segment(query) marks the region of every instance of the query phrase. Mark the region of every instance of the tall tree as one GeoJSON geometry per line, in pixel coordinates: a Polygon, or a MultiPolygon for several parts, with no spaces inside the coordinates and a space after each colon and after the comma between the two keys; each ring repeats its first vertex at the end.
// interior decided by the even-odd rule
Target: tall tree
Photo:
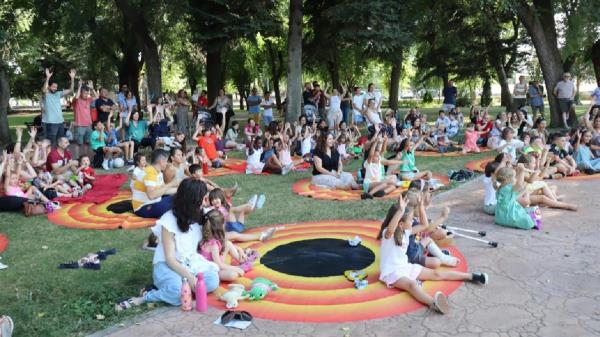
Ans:
{"type": "Polygon", "coordinates": [[[285,118],[287,122],[292,122],[297,121],[301,113],[302,87],[302,38],[303,16],[303,0],[289,0],[288,59],[287,94],[287,110],[285,118]]]}

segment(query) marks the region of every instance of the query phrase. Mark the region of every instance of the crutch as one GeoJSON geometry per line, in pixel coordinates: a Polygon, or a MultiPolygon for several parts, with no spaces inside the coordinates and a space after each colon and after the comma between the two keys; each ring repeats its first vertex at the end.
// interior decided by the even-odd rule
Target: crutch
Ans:
{"type": "Polygon", "coordinates": [[[482,237],[486,236],[486,232],[484,231],[477,231],[475,230],[458,227],[449,226],[445,225],[441,225],[440,228],[451,230],[456,232],[457,231],[462,231],[464,232],[477,234],[482,237]]]}
{"type": "Polygon", "coordinates": [[[453,235],[464,238],[485,243],[490,246],[496,248],[498,245],[498,243],[494,241],[490,241],[467,235],[455,232],[448,231],[448,235],[453,235]]]}

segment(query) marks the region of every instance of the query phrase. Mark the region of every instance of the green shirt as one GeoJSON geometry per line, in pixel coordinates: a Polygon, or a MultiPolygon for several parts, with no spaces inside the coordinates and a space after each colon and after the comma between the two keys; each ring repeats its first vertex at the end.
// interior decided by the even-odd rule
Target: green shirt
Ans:
{"type": "Polygon", "coordinates": [[[146,132],[147,126],[147,122],[144,120],[138,120],[137,125],[135,125],[134,121],[130,121],[128,129],[128,138],[135,141],[140,142],[144,137],[146,132]]]}
{"type": "Polygon", "coordinates": [[[403,173],[413,172],[416,170],[415,161],[415,157],[414,152],[410,151],[405,151],[402,155],[401,159],[402,163],[400,166],[400,171],[403,173]]]}
{"type": "Polygon", "coordinates": [[[495,210],[495,223],[503,226],[524,229],[530,229],[534,227],[534,222],[528,213],[526,209],[519,204],[517,199],[518,193],[513,190],[513,184],[507,184],[499,189],[496,193],[497,204],[495,210]]]}
{"type": "Polygon", "coordinates": [[[106,145],[105,140],[106,140],[106,136],[105,134],[102,141],[100,141],[100,132],[96,130],[95,130],[91,133],[90,140],[90,145],[91,147],[94,151],[99,148],[107,146],[106,145]]]}

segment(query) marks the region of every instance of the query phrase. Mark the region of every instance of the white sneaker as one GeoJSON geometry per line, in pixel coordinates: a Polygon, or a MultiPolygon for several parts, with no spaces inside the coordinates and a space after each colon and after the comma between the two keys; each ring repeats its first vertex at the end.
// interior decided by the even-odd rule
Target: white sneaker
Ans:
{"type": "Polygon", "coordinates": [[[282,169],[282,175],[286,175],[292,170],[293,166],[292,164],[287,164],[289,165],[285,165],[282,169]]]}
{"type": "Polygon", "coordinates": [[[0,262],[0,270],[7,269],[8,267],[8,266],[0,262]]]}
{"type": "Polygon", "coordinates": [[[104,162],[103,160],[102,167],[105,171],[111,170],[110,169],[109,164],[107,160],[105,160],[104,162]]]}
{"type": "Polygon", "coordinates": [[[250,204],[253,209],[257,208],[256,207],[256,204],[258,199],[258,195],[256,195],[256,194],[252,196],[248,202],[249,206],[250,204]]]}

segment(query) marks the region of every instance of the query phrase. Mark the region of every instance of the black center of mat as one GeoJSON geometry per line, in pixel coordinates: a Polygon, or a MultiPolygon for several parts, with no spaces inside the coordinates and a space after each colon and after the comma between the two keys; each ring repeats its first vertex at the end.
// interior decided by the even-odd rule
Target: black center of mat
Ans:
{"type": "Polygon", "coordinates": [[[369,249],[361,245],[354,247],[350,247],[347,240],[325,238],[323,239],[314,239],[291,242],[287,244],[281,245],[266,253],[261,259],[262,264],[275,271],[290,275],[308,277],[317,277],[340,276],[347,270],[360,270],[366,268],[374,262],[375,258],[375,254],[369,249]]]}

